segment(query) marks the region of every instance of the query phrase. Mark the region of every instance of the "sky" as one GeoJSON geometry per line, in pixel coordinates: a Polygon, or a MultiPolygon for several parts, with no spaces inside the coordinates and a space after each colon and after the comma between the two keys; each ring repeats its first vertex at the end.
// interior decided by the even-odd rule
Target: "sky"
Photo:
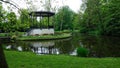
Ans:
{"type": "MultiPolygon", "coordinates": [[[[63,0],[57,0],[60,1],[56,4],[60,6],[60,7],[64,5],[68,5],[74,12],[78,12],[82,3],[82,1],[80,0],[65,0],[61,1],[63,0]]],[[[9,0],[12,1],[14,3],[16,3],[14,4],[19,6],[19,8],[27,8],[27,6],[25,2],[23,1],[25,0],[9,0]]],[[[39,8],[40,5],[38,1],[40,0],[36,0],[37,1],[32,3],[36,6],[35,7],[39,8]]],[[[7,9],[6,5],[10,6],[7,4],[3,4],[4,8],[7,9]]],[[[15,10],[13,11],[17,12],[17,11],[14,7],[15,10]]],[[[38,9],[41,10],[43,9],[38,9]]],[[[34,0],[34,1],[35,1],[35,0],[34,0]]]]}
{"type": "Polygon", "coordinates": [[[66,6],[67,4],[73,11],[78,12],[79,9],[80,11],[80,7],[82,3],[82,0],[69,0],[66,2],[66,6]]]}

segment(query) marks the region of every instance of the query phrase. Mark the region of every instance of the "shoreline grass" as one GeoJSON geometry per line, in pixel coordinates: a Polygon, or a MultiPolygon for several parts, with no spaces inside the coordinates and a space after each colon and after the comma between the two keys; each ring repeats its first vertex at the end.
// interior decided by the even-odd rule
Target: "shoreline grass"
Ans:
{"type": "Polygon", "coordinates": [[[4,51],[5,53],[6,58],[9,68],[120,68],[120,58],[82,58],[73,56],[63,55],[37,55],[33,53],[29,52],[25,52],[9,51],[4,51]]]}
{"type": "Polygon", "coordinates": [[[47,35],[33,36],[21,36],[26,32],[21,32],[7,33],[0,33],[0,37],[8,37],[8,36],[12,38],[10,39],[13,39],[21,41],[30,41],[43,40],[50,40],[63,39],[71,37],[73,35],[69,32],[62,32],[58,31],[60,32],[55,32],[55,34],[53,35],[47,35]]]}
{"type": "Polygon", "coordinates": [[[7,35],[7,33],[0,33],[0,37],[6,37],[7,35]]]}
{"type": "Polygon", "coordinates": [[[19,37],[15,40],[26,41],[39,40],[49,40],[53,39],[51,40],[58,39],[62,39],[71,37],[71,33],[62,33],[64,34],[52,35],[46,35],[34,36],[27,36],[19,37]]]}

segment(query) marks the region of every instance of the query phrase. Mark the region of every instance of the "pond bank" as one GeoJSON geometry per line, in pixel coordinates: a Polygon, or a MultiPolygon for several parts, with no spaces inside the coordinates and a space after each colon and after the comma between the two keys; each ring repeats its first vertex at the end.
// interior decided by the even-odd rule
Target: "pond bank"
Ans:
{"type": "Polygon", "coordinates": [[[71,32],[60,31],[56,31],[54,35],[42,35],[28,36],[24,36],[25,32],[20,32],[6,33],[0,33],[0,37],[8,37],[12,39],[10,40],[17,40],[24,41],[28,41],[41,40],[50,40],[59,39],[63,39],[68,38],[72,36],[71,32]]]}
{"type": "Polygon", "coordinates": [[[60,34],[51,35],[47,35],[35,36],[25,36],[19,37],[15,40],[26,41],[39,40],[48,40],[61,39],[68,38],[72,36],[71,33],[64,33],[60,34]]]}
{"type": "Polygon", "coordinates": [[[24,52],[8,51],[4,51],[6,56],[6,58],[9,68],[17,68],[15,67],[20,68],[120,68],[119,62],[120,64],[120,58],[82,58],[73,56],[63,55],[37,55],[33,53],[29,52],[24,52]]]}

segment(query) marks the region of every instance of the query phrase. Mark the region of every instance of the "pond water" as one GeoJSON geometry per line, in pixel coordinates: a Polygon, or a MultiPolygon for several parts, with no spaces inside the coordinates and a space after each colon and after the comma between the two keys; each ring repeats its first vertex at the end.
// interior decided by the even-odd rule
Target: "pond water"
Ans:
{"type": "Polygon", "coordinates": [[[15,43],[11,43],[7,42],[8,43],[2,43],[2,45],[3,49],[8,50],[22,51],[26,51],[33,52],[39,55],[50,54],[61,54],[76,55],[76,49],[79,47],[83,47],[89,50],[89,55],[87,56],[92,57],[120,57],[120,38],[116,37],[98,37],[85,35],[81,35],[78,33],[74,33],[72,37],[71,38],[56,40],[52,40],[36,41],[16,41],[15,43]]]}

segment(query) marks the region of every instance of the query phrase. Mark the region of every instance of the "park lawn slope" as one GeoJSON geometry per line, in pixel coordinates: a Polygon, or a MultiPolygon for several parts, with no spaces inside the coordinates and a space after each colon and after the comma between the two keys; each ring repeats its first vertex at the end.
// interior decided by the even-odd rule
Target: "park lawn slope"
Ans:
{"type": "Polygon", "coordinates": [[[5,51],[6,59],[9,66],[9,68],[120,68],[120,58],[81,58],[73,56],[63,55],[35,55],[34,53],[28,52],[23,52],[9,51],[5,51]]]}

